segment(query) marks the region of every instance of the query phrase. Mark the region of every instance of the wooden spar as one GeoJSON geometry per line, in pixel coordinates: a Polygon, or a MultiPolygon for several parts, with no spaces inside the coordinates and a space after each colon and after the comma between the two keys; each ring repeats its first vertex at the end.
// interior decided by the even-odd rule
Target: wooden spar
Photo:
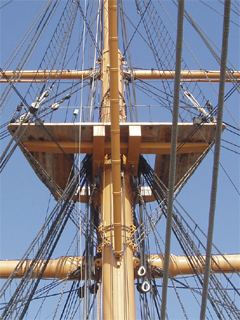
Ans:
{"type": "MultiPolygon", "coordinates": [[[[53,259],[49,261],[45,270],[42,277],[44,279],[52,279],[56,278],[61,279],[65,277],[69,277],[69,279],[76,280],[76,275],[72,278],[71,276],[72,272],[76,271],[76,269],[83,268],[79,271],[81,275],[84,270],[84,258],[78,257],[60,257],[62,258],[53,259]]],[[[33,260],[26,260],[22,263],[20,268],[19,265],[20,265],[19,260],[7,260],[5,261],[0,261],[0,279],[6,279],[14,272],[16,273],[15,278],[22,278],[27,271],[31,264],[33,260]]],[[[40,273],[43,266],[44,266],[45,262],[40,260],[38,264],[37,269],[32,275],[32,277],[36,277],[40,273]]]]}
{"type": "MultiPolygon", "coordinates": [[[[85,267],[83,258],[79,257],[62,257],[60,258],[50,260],[43,274],[42,278],[47,279],[58,279],[67,278],[68,281],[74,281],[79,279],[79,274],[84,275],[85,267]]],[[[215,273],[229,273],[240,272],[240,255],[224,254],[226,255],[212,255],[211,266],[211,271],[215,273]]],[[[193,265],[196,264],[196,257],[192,256],[193,257],[170,255],[170,261],[169,272],[172,278],[179,275],[189,275],[194,274],[193,268],[189,261],[193,261],[193,265]]],[[[152,274],[155,278],[161,278],[162,274],[155,270],[163,269],[164,261],[164,256],[157,254],[146,257],[148,260],[149,270],[151,270],[152,274]]],[[[19,260],[8,260],[0,262],[0,279],[6,279],[12,274],[19,263],[19,260]]],[[[33,260],[25,260],[18,271],[16,271],[16,278],[22,278],[27,270],[32,261],[33,260]]],[[[197,272],[204,273],[204,268],[200,264],[196,266],[197,272]]],[[[44,264],[44,261],[40,261],[38,267],[38,272],[39,274],[44,264]]],[[[101,263],[98,258],[95,262],[101,269],[101,263]]],[[[136,271],[134,277],[137,278],[136,271]]],[[[205,256],[201,257],[205,260],[205,256]]],[[[35,276],[36,272],[32,275],[35,276]]]]}
{"type": "MultiPolygon", "coordinates": [[[[65,80],[80,80],[85,79],[92,76],[97,77],[101,77],[100,71],[96,70],[94,74],[93,70],[61,70],[63,71],[55,70],[33,70],[11,71],[7,70],[7,71],[0,72],[0,84],[8,81],[17,82],[30,82],[34,81],[39,82],[45,82],[48,80],[56,80],[60,79],[65,80]]],[[[175,71],[171,70],[144,70],[140,69],[142,70],[123,71],[123,77],[131,79],[131,74],[135,79],[150,80],[156,80],[160,79],[165,80],[174,80],[175,71]]],[[[203,70],[181,70],[181,81],[186,82],[209,82],[207,81],[215,82],[219,82],[220,78],[220,71],[215,70],[211,71],[203,70]]],[[[240,79],[240,71],[227,71],[226,82],[230,82],[234,80],[239,81],[240,79]]],[[[104,48],[102,58],[105,62],[105,70],[107,70],[107,66],[109,66],[109,61],[105,60],[105,53],[108,58],[109,50],[104,48]]],[[[108,77],[108,73],[104,75],[108,77]]],[[[107,92],[103,90],[104,94],[107,92]]],[[[107,120],[104,122],[108,122],[107,120]]]]}
{"type": "Polygon", "coordinates": [[[56,70],[18,70],[16,71],[0,71],[0,83],[9,81],[16,82],[30,82],[34,81],[41,82],[45,82],[48,80],[59,80],[57,79],[66,80],[80,80],[85,79],[93,75],[93,71],[91,70],[56,70]]]}
{"type": "Polygon", "coordinates": [[[108,33],[109,27],[108,8],[106,3],[103,7],[103,15],[104,41],[104,45],[101,58],[101,65],[100,63],[101,70],[100,74],[101,84],[101,122],[106,123],[110,123],[110,104],[109,83],[109,67],[110,63],[109,58],[109,44],[108,33]]]}
{"type": "MultiPolygon", "coordinates": [[[[196,82],[215,81],[219,82],[220,78],[220,71],[195,70],[182,70],[181,73],[181,81],[192,81],[196,82]]],[[[142,70],[133,70],[132,73],[134,77],[139,79],[154,80],[160,79],[165,80],[174,80],[175,76],[175,71],[167,70],[144,70],[140,69],[142,70]]],[[[230,79],[240,80],[240,71],[228,71],[226,77],[226,82],[230,82],[232,80],[230,79]]],[[[127,72],[123,75],[127,76],[127,72]]]]}
{"type": "Polygon", "coordinates": [[[118,41],[117,18],[117,3],[113,0],[109,0],[108,3],[109,27],[109,43],[110,65],[110,104],[111,126],[111,155],[112,169],[113,191],[113,203],[114,237],[115,254],[119,257],[122,251],[121,220],[121,170],[120,147],[120,138],[119,115],[119,97],[118,84],[119,80],[118,59],[118,41]]]}
{"type": "MultiPolygon", "coordinates": [[[[94,146],[92,142],[82,143],[80,147],[76,142],[60,142],[57,146],[55,142],[33,142],[29,141],[24,144],[27,149],[31,152],[46,152],[50,153],[61,154],[63,150],[67,154],[73,154],[81,148],[81,152],[90,154],[93,153],[94,146]],[[61,149],[58,148],[61,147],[61,149]]],[[[168,142],[161,143],[163,142],[154,143],[156,142],[140,142],[139,148],[140,154],[161,154],[170,155],[170,148],[171,144],[168,142]]],[[[189,142],[182,146],[179,142],[177,146],[181,148],[177,154],[194,153],[202,153],[208,146],[207,142],[193,143],[189,142]]],[[[129,146],[128,142],[121,142],[120,147],[123,153],[127,153],[129,146]]],[[[104,143],[104,152],[110,154],[111,152],[111,143],[104,143]]]]}
{"type": "Polygon", "coordinates": [[[102,87],[102,110],[101,121],[105,122],[111,120],[111,156],[109,160],[107,154],[105,158],[104,171],[102,174],[103,188],[102,196],[101,215],[102,224],[99,228],[103,235],[104,241],[102,249],[102,284],[103,306],[103,319],[118,319],[122,318],[131,319],[135,319],[135,299],[133,250],[128,245],[122,253],[122,247],[126,239],[130,235],[123,231],[123,225],[130,228],[132,224],[132,220],[130,200],[130,176],[126,175],[125,190],[126,194],[122,194],[121,164],[120,135],[120,128],[119,121],[125,121],[125,116],[119,96],[123,96],[121,64],[121,55],[118,49],[117,8],[117,4],[115,0],[104,1],[104,21],[108,23],[104,27],[104,45],[101,74],[103,80],[102,87]]]}
{"type": "MultiPolygon", "coordinates": [[[[169,273],[172,278],[179,275],[189,275],[195,273],[193,267],[194,266],[198,273],[204,273],[204,267],[198,260],[195,256],[188,256],[190,257],[182,256],[170,255],[169,273]],[[192,264],[189,264],[191,260],[192,264]]],[[[212,255],[211,264],[210,268],[212,272],[217,273],[232,273],[240,271],[240,255],[232,255],[212,255]]],[[[153,269],[154,277],[156,276],[154,272],[154,268],[158,268],[163,270],[164,262],[164,255],[150,255],[148,261],[150,266],[151,265],[153,269]]],[[[204,255],[200,257],[204,260],[204,266],[206,257],[204,255]]]]}

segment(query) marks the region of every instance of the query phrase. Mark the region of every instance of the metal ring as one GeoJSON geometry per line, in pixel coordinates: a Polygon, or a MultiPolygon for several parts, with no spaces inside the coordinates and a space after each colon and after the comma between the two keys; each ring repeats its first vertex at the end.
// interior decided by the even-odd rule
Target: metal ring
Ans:
{"type": "Polygon", "coordinates": [[[142,284],[141,287],[142,292],[145,293],[149,292],[151,288],[149,282],[145,280],[142,284]]]}
{"type": "Polygon", "coordinates": [[[141,277],[145,276],[146,274],[146,270],[144,266],[140,266],[137,272],[138,276],[141,277]]]}

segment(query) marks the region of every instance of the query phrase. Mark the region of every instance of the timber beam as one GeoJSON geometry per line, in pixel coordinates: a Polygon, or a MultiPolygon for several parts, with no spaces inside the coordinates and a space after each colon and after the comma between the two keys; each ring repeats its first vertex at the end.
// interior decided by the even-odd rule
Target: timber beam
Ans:
{"type": "MultiPolygon", "coordinates": [[[[69,159],[73,158],[74,154],[93,154],[93,175],[99,174],[104,166],[105,156],[112,153],[111,146],[111,123],[45,123],[40,126],[33,123],[29,124],[12,123],[7,127],[12,135],[19,129],[17,138],[22,136],[21,141],[22,145],[26,148],[54,181],[64,189],[71,171],[72,164],[69,159]],[[59,168],[56,172],[55,167],[59,168]]],[[[120,133],[119,154],[126,156],[127,169],[137,175],[139,156],[142,154],[151,154],[156,155],[155,168],[157,174],[164,184],[168,187],[168,159],[170,155],[172,123],[120,123],[119,127],[120,133]]],[[[178,130],[177,155],[177,174],[176,183],[181,179],[197,160],[200,155],[207,152],[214,142],[216,125],[215,123],[205,123],[200,126],[190,123],[178,123],[178,130]]]]}
{"type": "MultiPolygon", "coordinates": [[[[92,149],[91,147],[92,152],[84,152],[82,148],[84,148],[83,147],[82,143],[80,146],[81,150],[82,151],[77,153],[88,153],[93,155],[93,175],[97,174],[99,169],[100,169],[101,165],[104,161],[105,151],[105,126],[103,125],[101,126],[94,126],[93,129],[93,138],[92,149]]],[[[65,148],[62,149],[67,153],[69,153],[65,151],[65,148]]]]}
{"type": "MultiPolygon", "coordinates": [[[[49,80],[60,80],[58,79],[67,80],[83,80],[91,76],[96,76],[95,72],[94,74],[93,70],[24,70],[20,71],[18,70],[14,71],[10,71],[6,70],[8,71],[0,71],[0,83],[11,81],[9,82],[30,82],[34,81],[39,82],[45,82],[49,80]]],[[[97,77],[99,73],[99,71],[98,70],[97,73],[97,77]]]]}
{"type": "MultiPolygon", "coordinates": [[[[112,153],[111,146],[111,125],[108,123],[71,123],[61,124],[47,123],[40,126],[33,124],[18,124],[14,123],[7,126],[12,136],[20,126],[19,135],[24,132],[21,142],[29,152],[35,152],[53,154],[59,154],[63,153],[70,154],[80,153],[85,154],[93,154],[93,163],[97,166],[104,162],[104,155],[112,153]],[[78,138],[81,137],[81,142],[78,138]],[[28,126],[27,130],[24,129],[28,126]]],[[[119,127],[119,131],[120,149],[117,153],[126,155],[129,163],[137,168],[139,156],[141,154],[170,155],[172,125],[169,123],[121,123],[119,127]]],[[[196,125],[189,123],[178,123],[179,133],[177,148],[177,154],[183,154],[200,153],[204,152],[214,139],[216,124],[212,123],[206,123],[202,125],[196,131],[196,125]]]]}
{"type": "MultiPolygon", "coordinates": [[[[100,78],[100,70],[92,70],[35,70],[11,71],[7,70],[8,71],[0,71],[0,83],[9,82],[7,81],[16,82],[45,82],[49,80],[56,80],[60,79],[65,80],[83,80],[89,77],[100,78]]],[[[133,79],[152,80],[156,80],[160,79],[165,80],[174,80],[175,74],[175,70],[158,70],[148,69],[144,70],[127,70],[123,71],[123,77],[131,81],[133,79]]],[[[211,71],[203,70],[181,70],[181,81],[186,82],[220,82],[220,71],[216,70],[211,71]]],[[[233,80],[240,81],[240,71],[227,71],[226,82],[230,82],[233,80]]]]}
{"type": "MultiPolygon", "coordinates": [[[[157,79],[166,80],[174,80],[175,76],[175,70],[144,70],[140,70],[135,70],[127,72],[125,70],[124,76],[130,79],[130,81],[132,76],[136,79],[149,80],[159,80],[157,79]]],[[[184,82],[220,82],[220,71],[195,70],[181,70],[181,81],[184,82]]],[[[240,71],[228,71],[226,74],[226,82],[230,82],[233,80],[240,81],[240,71]]]]}
{"type": "MultiPolygon", "coordinates": [[[[103,154],[111,154],[111,143],[107,142],[101,141],[102,145],[102,149],[96,147],[95,141],[93,142],[82,142],[80,146],[77,142],[58,142],[58,145],[54,142],[43,141],[37,142],[28,141],[23,143],[29,152],[42,152],[60,154],[63,152],[67,154],[81,153],[92,154],[94,155],[93,161],[97,163],[103,162],[102,157],[103,159],[103,154]]],[[[128,162],[138,165],[138,159],[140,154],[161,154],[170,155],[170,151],[171,143],[165,142],[157,142],[153,143],[149,142],[138,142],[138,149],[134,150],[130,148],[127,142],[120,142],[120,150],[121,154],[129,154],[129,158],[128,162]]],[[[207,142],[189,143],[186,142],[184,145],[178,144],[179,149],[178,154],[197,153],[201,153],[205,151],[208,146],[207,142]]],[[[134,141],[134,139],[130,139],[130,141],[134,141]]]]}
{"type": "MultiPolygon", "coordinates": [[[[141,136],[141,126],[129,126],[129,137],[127,155],[127,159],[130,164],[135,171],[135,174],[137,174],[138,170],[139,155],[141,154],[145,154],[148,152],[143,152],[143,150],[141,150],[141,145],[142,147],[141,141],[142,137],[141,136]]],[[[126,154],[126,152],[121,152],[121,154],[126,154]]],[[[121,150],[121,146],[120,144],[120,148],[121,150]]]]}
{"type": "Polygon", "coordinates": [[[116,0],[114,1],[108,1],[108,8],[109,16],[108,14],[109,24],[109,31],[108,35],[109,39],[109,55],[110,61],[109,72],[110,82],[109,80],[110,90],[110,108],[111,128],[110,132],[111,140],[111,152],[112,180],[113,192],[112,190],[113,198],[113,216],[114,230],[115,254],[118,258],[121,254],[122,250],[121,211],[122,207],[121,198],[121,167],[120,136],[119,113],[119,84],[120,76],[119,78],[118,57],[118,36],[117,13],[117,4],[116,0]]]}
{"type": "MultiPolygon", "coordinates": [[[[64,278],[70,281],[74,281],[79,280],[82,276],[84,279],[85,269],[85,265],[84,258],[80,257],[60,257],[62,258],[53,259],[49,261],[42,276],[43,279],[60,279],[64,278]]],[[[179,275],[191,275],[195,273],[193,265],[197,273],[204,273],[204,266],[199,261],[197,257],[191,256],[190,257],[182,256],[170,255],[169,273],[172,278],[179,275]]],[[[233,273],[240,272],[240,255],[233,255],[229,254],[227,255],[214,255],[212,256],[210,268],[213,273],[233,273]]],[[[16,280],[22,278],[26,273],[33,260],[24,260],[20,268],[19,266],[20,260],[0,260],[0,279],[7,279],[14,271],[16,280]]],[[[155,278],[162,278],[163,274],[162,274],[164,263],[164,256],[159,254],[155,255],[149,255],[148,260],[149,270],[151,270],[152,274],[155,278]]],[[[36,278],[47,261],[38,261],[37,271],[31,275],[36,278]]],[[[135,275],[135,279],[137,279],[137,269],[139,266],[139,259],[134,257],[133,256],[134,261],[135,275]]],[[[95,261],[95,268],[102,269],[102,260],[98,258],[95,261]]],[[[205,256],[202,256],[202,257],[205,262],[205,256]]],[[[100,280],[96,279],[93,276],[93,280],[100,280]]],[[[97,272],[96,274],[101,274],[101,272],[97,272]]]]}

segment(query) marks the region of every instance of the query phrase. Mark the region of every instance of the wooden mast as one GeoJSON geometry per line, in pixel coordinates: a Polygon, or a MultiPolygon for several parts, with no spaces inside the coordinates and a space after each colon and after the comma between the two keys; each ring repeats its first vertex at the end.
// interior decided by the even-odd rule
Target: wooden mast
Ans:
{"type": "Polygon", "coordinates": [[[122,251],[123,245],[125,245],[129,232],[123,230],[131,230],[132,222],[132,217],[130,201],[130,183],[129,173],[121,177],[120,133],[119,121],[125,122],[125,116],[122,98],[124,94],[123,89],[122,62],[121,54],[118,48],[117,9],[117,5],[116,0],[104,1],[104,45],[101,74],[102,74],[102,107],[101,122],[107,122],[111,121],[111,156],[107,155],[105,157],[104,170],[102,175],[103,187],[101,210],[102,220],[101,230],[105,240],[102,249],[102,283],[103,305],[103,319],[135,319],[135,305],[134,272],[133,247],[128,246],[122,251]]]}

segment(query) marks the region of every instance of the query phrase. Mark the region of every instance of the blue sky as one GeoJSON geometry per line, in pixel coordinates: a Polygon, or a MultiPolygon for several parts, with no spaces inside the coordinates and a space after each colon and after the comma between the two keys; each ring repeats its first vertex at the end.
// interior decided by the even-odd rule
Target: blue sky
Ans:
{"type": "MultiPolygon", "coordinates": [[[[50,193],[36,176],[21,152],[17,148],[1,175],[0,204],[0,259],[20,259],[44,222],[49,204],[50,193]]],[[[217,203],[216,212],[216,219],[214,231],[214,242],[222,253],[240,253],[240,240],[239,195],[234,188],[233,183],[239,191],[239,154],[222,149],[217,203]]],[[[18,0],[10,3],[0,10],[0,35],[1,47],[0,66],[2,69],[6,60],[45,1],[24,1],[18,0]]],[[[180,193],[178,200],[201,228],[207,233],[213,159],[213,155],[211,151],[180,193]]],[[[221,16],[198,1],[186,1],[186,8],[214,41],[220,49],[221,46],[221,16]]],[[[219,66],[196,34],[185,20],[184,36],[189,45],[196,54],[198,59],[205,70],[219,70],[219,66]]],[[[230,28],[229,59],[239,71],[239,42],[240,36],[238,27],[232,23],[230,28]]],[[[133,65],[137,67],[146,68],[156,67],[154,62],[147,51],[142,51],[142,41],[133,38],[134,48],[142,54],[137,55],[133,65]]],[[[239,94],[235,92],[226,102],[230,112],[224,110],[224,121],[235,126],[230,114],[231,113],[238,123],[240,106],[239,94]]],[[[19,98],[15,94],[1,116],[1,124],[9,120],[16,106],[19,102],[19,98]]],[[[64,255],[68,247],[69,234],[67,232],[71,232],[70,226],[53,257],[58,257],[64,255]]],[[[209,88],[206,84],[202,86],[205,96],[209,98],[215,107],[217,103],[217,97],[213,88],[209,88]]],[[[239,136],[225,130],[223,138],[239,146],[239,136]]],[[[199,69],[196,63],[191,57],[188,50],[184,46],[184,56],[187,60],[190,68],[199,69]]],[[[135,11],[134,1],[126,1],[126,6],[133,14],[133,21],[137,24],[139,17],[135,11]]],[[[217,11],[222,12],[222,5],[217,1],[207,1],[217,11]]],[[[168,121],[161,116],[154,114],[153,121],[168,121]]],[[[179,254],[179,250],[173,241],[172,253],[179,254]]],[[[1,141],[1,153],[7,144],[7,138],[1,141]]],[[[146,103],[146,98],[141,97],[137,100],[139,104],[146,103]]],[[[30,61],[29,69],[34,68],[34,61],[30,61]]],[[[17,89],[25,92],[25,87],[20,85],[17,89]]],[[[233,86],[226,84],[227,93],[233,86]]],[[[239,20],[233,14],[233,20],[239,24],[239,20]]],[[[40,49],[35,58],[41,58],[40,49]]],[[[9,1],[1,1],[2,6],[9,1]]],[[[214,84],[215,88],[218,89],[218,84],[214,84]]],[[[162,1],[168,7],[167,1],[162,1]]],[[[240,149],[234,148],[238,153],[240,149]]],[[[40,43],[42,49],[44,43],[40,43]]]]}

